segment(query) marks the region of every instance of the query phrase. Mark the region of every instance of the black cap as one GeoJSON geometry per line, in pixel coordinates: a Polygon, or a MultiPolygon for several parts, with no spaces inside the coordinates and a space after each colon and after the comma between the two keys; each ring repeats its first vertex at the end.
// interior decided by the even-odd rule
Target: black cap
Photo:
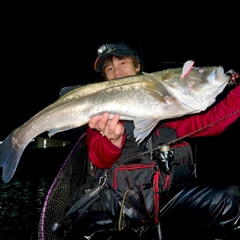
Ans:
{"type": "Polygon", "coordinates": [[[132,56],[137,59],[139,60],[139,58],[137,52],[132,49],[124,43],[122,42],[118,43],[110,44],[104,44],[100,46],[97,50],[98,57],[95,62],[94,67],[95,70],[99,72],[102,72],[103,64],[106,57],[110,55],[123,56],[132,56]]]}

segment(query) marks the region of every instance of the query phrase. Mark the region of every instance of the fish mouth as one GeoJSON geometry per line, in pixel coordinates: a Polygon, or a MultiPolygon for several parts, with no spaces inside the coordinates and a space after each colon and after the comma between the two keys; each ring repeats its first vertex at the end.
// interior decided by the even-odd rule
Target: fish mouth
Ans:
{"type": "MultiPolygon", "coordinates": [[[[219,79],[225,79],[223,78],[227,75],[224,74],[224,70],[222,66],[217,66],[219,67],[214,67],[214,68],[207,78],[208,81],[213,84],[215,83],[219,83],[219,79]]],[[[225,82],[224,80],[223,82],[225,82]]]]}
{"type": "Polygon", "coordinates": [[[217,66],[219,67],[214,67],[214,68],[207,78],[210,84],[219,86],[216,89],[211,87],[205,91],[206,95],[205,98],[202,99],[207,102],[209,103],[207,104],[211,104],[215,102],[216,98],[217,95],[221,93],[226,86],[230,79],[230,76],[225,74],[224,69],[222,66],[217,66]]]}

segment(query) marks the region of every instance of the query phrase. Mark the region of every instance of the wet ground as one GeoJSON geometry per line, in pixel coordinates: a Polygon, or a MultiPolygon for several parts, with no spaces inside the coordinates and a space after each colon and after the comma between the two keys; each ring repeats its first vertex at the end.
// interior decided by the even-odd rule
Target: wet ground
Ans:
{"type": "Polygon", "coordinates": [[[70,150],[71,149],[67,148],[49,149],[26,149],[26,151],[23,155],[16,172],[14,176],[9,183],[0,182],[0,240],[38,240],[38,226],[41,212],[45,197],[53,180],[70,150]]]}
{"type": "Polygon", "coordinates": [[[1,207],[0,218],[0,225],[1,229],[0,234],[0,239],[25,239],[23,240],[32,239],[37,239],[37,232],[38,220],[40,216],[41,210],[44,200],[46,194],[49,187],[49,182],[45,177],[33,178],[16,177],[8,184],[0,184],[1,207]]]}

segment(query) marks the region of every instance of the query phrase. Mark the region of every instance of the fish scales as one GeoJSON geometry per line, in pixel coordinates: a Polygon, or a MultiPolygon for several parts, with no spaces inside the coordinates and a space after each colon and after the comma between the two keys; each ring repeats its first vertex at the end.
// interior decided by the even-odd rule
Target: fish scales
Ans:
{"type": "Polygon", "coordinates": [[[187,61],[182,68],[173,68],[151,73],[147,73],[106,81],[79,86],[63,95],[57,100],[36,114],[22,125],[12,131],[4,140],[0,146],[0,167],[2,167],[2,180],[6,183],[10,181],[14,174],[20,159],[24,150],[31,140],[47,130],[50,137],[56,133],[69,130],[87,124],[91,117],[101,114],[105,112],[109,112],[111,117],[115,114],[119,114],[121,120],[131,120],[134,124],[134,136],[137,142],[141,143],[161,120],[178,117],[191,114],[205,110],[209,106],[214,102],[217,96],[224,89],[231,77],[226,75],[222,67],[211,66],[199,68],[193,67],[193,61],[187,61]]]}

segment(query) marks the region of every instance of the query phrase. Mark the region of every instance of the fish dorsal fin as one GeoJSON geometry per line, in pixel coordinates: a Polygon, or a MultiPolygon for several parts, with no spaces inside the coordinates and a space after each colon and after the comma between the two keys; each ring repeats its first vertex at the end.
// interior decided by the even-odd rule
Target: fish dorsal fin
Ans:
{"type": "Polygon", "coordinates": [[[134,120],[134,127],[135,125],[134,133],[134,137],[136,141],[136,142],[141,143],[150,133],[158,123],[161,119],[162,118],[157,117],[153,118],[145,117],[141,117],[143,118],[138,118],[134,120]]]}
{"type": "Polygon", "coordinates": [[[183,67],[181,78],[184,78],[189,72],[192,68],[194,64],[194,61],[192,60],[190,60],[186,62],[185,63],[183,67]]]}

